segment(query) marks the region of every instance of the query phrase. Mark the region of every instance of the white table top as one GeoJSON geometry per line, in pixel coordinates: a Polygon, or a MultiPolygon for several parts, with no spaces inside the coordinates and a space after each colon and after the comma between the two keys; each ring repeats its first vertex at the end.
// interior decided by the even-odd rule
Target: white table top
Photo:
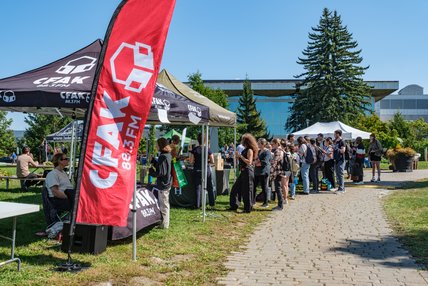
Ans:
{"type": "Polygon", "coordinates": [[[8,202],[4,202],[0,201],[0,219],[11,217],[13,217],[25,214],[36,212],[38,212],[40,209],[39,205],[29,204],[16,203],[8,202]]]}

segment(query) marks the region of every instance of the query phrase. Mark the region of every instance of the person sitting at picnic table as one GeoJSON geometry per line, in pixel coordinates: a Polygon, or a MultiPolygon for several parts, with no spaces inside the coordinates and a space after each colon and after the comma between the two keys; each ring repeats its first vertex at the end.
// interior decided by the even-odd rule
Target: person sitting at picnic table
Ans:
{"type": "Polygon", "coordinates": [[[53,161],[54,169],[50,172],[48,174],[46,178],[45,185],[47,189],[49,198],[53,205],[55,209],[63,211],[71,211],[73,207],[75,191],[73,186],[64,170],[69,164],[69,158],[63,153],[58,153],[53,156],[52,163],[53,161]]]}
{"type": "Polygon", "coordinates": [[[39,163],[34,161],[31,155],[29,147],[24,147],[23,150],[23,154],[17,157],[16,176],[19,178],[24,178],[29,180],[21,180],[21,189],[25,191],[26,190],[32,185],[34,185],[38,183],[39,182],[30,180],[36,178],[40,177],[38,174],[30,172],[29,167],[30,166],[36,167],[39,163]]]}

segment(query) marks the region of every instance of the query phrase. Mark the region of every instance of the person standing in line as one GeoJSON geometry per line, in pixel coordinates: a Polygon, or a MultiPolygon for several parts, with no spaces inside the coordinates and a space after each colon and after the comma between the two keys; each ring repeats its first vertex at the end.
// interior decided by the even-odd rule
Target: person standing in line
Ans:
{"type": "Polygon", "coordinates": [[[317,159],[318,159],[316,154],[321,151],[319,151],[319,147],[316,144],[316,140],[314,139],[310,139],[310,141],[307,145],[307,147],[311,149],[313,156],[315,156],[314,162],[310,165],[309,173],[310,179],[312,183],[312,192],[315,193],[319,192],[319,163],[317,159]]]}
{"type": "Polygon", "coordinates": [[[379,140],[376,139],[376,135],[371,133],[370,138],[370,143],[369,147],[368,152],[372,167],[372,177],[371,182],[380,182],[380,174],[381,176],[380,165],[381,158],[383,151],[382,146],[379,140]],[[376,181],[375,179],[375,172],[377,168],[378,177],[376,181]]]}
{"type": "Polygon", "coordinates": [[[291,160],[291,169],[292,173],[290,177],[290,200],[295,200],[296,190],[296,178],[298,178],[298,176],[300,169],[300,162],[299,157],[296,151],[297,151],[293,143],[290,142],[290,144],[288,147],[289,152],[285,155],[289,155],[291,160]]]}
{"type": "Polygon", "coordinates": [[[256,189],[259,184],[261,184],[262,192],[265,196],[264,197],[264,201],[262,207],[268,207],[269,200],[271,196],[269,187],[268,187],[270,168],[270,162],[272,158],[271,151],[266,148],[267,142],[265,138],[260,138],[257,142],[259,150],[258,156],[255,160],[255,178],[254,191],[254,195],[256,195],[256,189]]]}
{"type": "Polygon", "coordinates": [[[345,163],[346,165],[345,158],[345,151],[346,149],[345,144],[341,136],[342,136],[342,131],[339,129],[334,132],[335,139],[334,146],[334,152],[335,168],[336,176],[338,187],[337,194],[341,194],[345,193],[344,177],[345,163]]]}
{"type": "Polygon", "coordinates": [[[282,163],[282,172],[283,172],[281,180],[281,184],[283,195],[283,197],[285,204],[288,204],[289,192],[290,190],[289,185],[293,182],[294,178],[292,174],[292,162],[291,153],[290,153],[288,141],[285,140],[281,140],[281,147],[284,153],[284,155],[282,163]]]}
{"type": "Polygon", "coordinates": [[[325,178],[327,178],[331,184],[331,190],[335,190],[334,168],[334,160],[333,156],[334,150],[333,145],[333,141],[331,137],[327,137],[325,141],[324,148],[324,166],[325,178]]]}
{"type": "Polygon", "coordinates": [[[284,152],[281,147],[280,140],[276,138],[274,138],[271,143],[273,154],[273,159],[271,160],[270,179],[273,183],[273,189],[276,195],[278,201],[278,205],[271,210],[278,211],[283,209],[284,199],[282,193],[282,187],[281,183],[284,173],[282,169],[282,164],[284,157],[284,152]]]}
{"type": "Polygon", "coordinates": [[[159,205],[160,211],[162,215],[162,221],[160,227],[165,229],[169,228],[170,220],[170,210],[169,195],[171,187],[172,181],[171,169],[172,167],[171,148],[168,143],[167,139],[163,138],[159,138],[157,141],[158,150],[160,154],[157,161],[152,160],[152,165],[149,170],[150,176],[157,178],[154,188],[158,190],[158,195],[159,205]]]}
{"type": "Polygon", "coordinates": [[[301,165],[301,174],[303,186],[303,194],[305,195],[309,195],[310,190],[309,189],[309,174],[310,164],[306,163],[305,157],[306,157],[308,146],[307,148],[306,140],[301,136],[297,139],[299,147],[298,153],[300,157],[301,165]]]}
{"type": "Polygon", "coordinates": [[[353,168],[355,176],[356,177],[355,184],[363,184],[363,167],[365,156],[365,148],[361,137],[357,137],[356,140],[354,149],[355,151],[355,157],[354,168],[353,168]]]}
{"type": "Polygon", "coordinates": [[[247,133],[242,136],[241,143],[244,148],[241,155],[237,149],[236,154],[238,160],[239,158],[239,163],[240,173],[231,192],[230,197],[230,210],[236,210],[239,206],[239,195],[240,193],[244,204],[244,213],[250,213],[252,209],[253,198],[254,184],[254,167],[253,162],[254,158],[258,156],[258,151],[257,142],[253,135],[247,133]]]}
{"type": "MultiPolygon", "coordinates": [[[[199,146],[195,147],[191,152],[192,156],[191,161],[193,164],[193,174],[194,184],[196,195],[196,202],[195,207],[200,208],[202,204],[203,187],[202,186],[202,153],[204,149],[202,147],[202,135],[203,134],[199,133],[197,138],[199,146]]],[[[206,165],[207,171],[207,189],[209,206],[214,209],[215,203],[215,198],[212,181],[212,176],[211,171],[210,164],[214,164],[214,156],[208,147],[208,164],[206,165]]]]}
{"type": "Polygon", "coordinates": [[[295,144],[295,135],[293,134],[288,134],[287,136],[287,140],[289,143],[290,144],[294,146],[295,144]]]}

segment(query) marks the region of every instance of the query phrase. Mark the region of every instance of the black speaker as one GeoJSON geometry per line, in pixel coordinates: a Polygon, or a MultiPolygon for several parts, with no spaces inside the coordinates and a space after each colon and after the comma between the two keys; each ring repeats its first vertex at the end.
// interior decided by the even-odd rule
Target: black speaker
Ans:
{"type": "MultiPolygon", "coordinates": [[[[106,250],[108,233],[108,226],[100,225],[76,224],[74,239],[73,238],[72,252],[87,253],[93,254],[97,254],[101,253],[106,250]]],[[[63,224],[62,237],[63,239],[61,249],[64,252],[68,252],[70,222],[69,224],[68,222],[63,224]]]]}

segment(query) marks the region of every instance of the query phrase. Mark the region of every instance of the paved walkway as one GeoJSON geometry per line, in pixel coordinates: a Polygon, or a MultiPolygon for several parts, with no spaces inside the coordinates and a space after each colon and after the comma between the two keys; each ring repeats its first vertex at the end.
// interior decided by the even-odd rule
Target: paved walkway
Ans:
{"type": "MultiPolygon", "coordinates": [[[[428,271],[421,271],[396,239],[387,223],[383,212],[380,198],[388,192],[384,189],[363,187],[348,188],[346,194],[342,195],[323,193],[306,196],[298,196],[296,201],[291,201],[283,212],[274,212],[268,220],[259,226],[241,252],[233,253],[224,265],[231,270],[226,277],[219,278],[219,285],[389,285],[428,285],[428,271]]],[[[383,186],[391,182],[420,179],[428,176],[428,172],[424,170],[410,173],[382,173],[383,186]]]]}

